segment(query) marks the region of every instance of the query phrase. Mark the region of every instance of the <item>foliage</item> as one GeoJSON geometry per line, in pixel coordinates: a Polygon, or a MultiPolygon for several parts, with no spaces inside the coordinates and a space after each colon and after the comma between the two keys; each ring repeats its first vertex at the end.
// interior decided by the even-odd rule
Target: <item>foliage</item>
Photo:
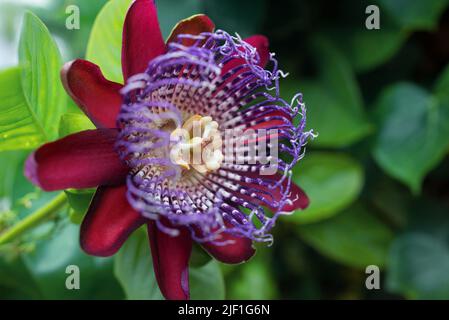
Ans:
{"type": "MultiPolygon", "coordinates": [[[[166,38],[178,20],[199,13],[207,13],[219,28],[238,33],[244,37],[255,33],[266,34],[283,70],[288,71],[289,77],[281,80],[281,94],[288,102],[296,92],[302,92],[307,108],[308,127],[316,130],[320,136],[307,146],[306,155],[294,169],[293,180],[305,190],[311,201],[309,208],[281,218],[274,230],[274,247],[258,246],[256,256],[247,263],[236,266],[226,266],[210,259],[196,245],[190,269],[191,295],[193,299],[358,298],[449,299],[449,283],[445,272],[449,267],[449,220],[447,216],[449,201],[449,52],[442,41],[448,30],[449,4],[447,0],[409,1],[402,0],[350,1],[331,2],[322,0],[244,1],[156,0],[163,34],[166,38]],[[369,291],[365,288],[365,267],[373,264],[381,268],[381,290],[369,291]],[[367,30],[365,8],[371,4],[380,6],[380,30],[367,30]]],[[[78,243],[79,225],[96,190],[66,190],[63,194],[43,192],[30,184],[23,175],[23,163],[30,151],[45,142],[94,127],[66,95],[58,78],[62,63],[75,57],[84,57],[98,64],[108,79],[123,83],[120,60],[122,24],[130,0],[95,1],[81,0],[53,0],[45,8],[10,4],[1,9],[1,36],[11,42],[18,33],[18,64],[0,71],[0,236],[60,196],[67,200],[37,226],[0,246],[0,298],[125,299],[162,299],[152,271],[152,262],[145,229],[136,230],[114,258],[94,258],[82,253],[78,243]],[[80,265],[82,276],[82,290],[65,290],[66,265],[80,265]],[[65,29],[65,8],[69,3],[79,5],[81,13],[81,30],[65,29]],[[21,30],[17,29],[14,18],[23,15],[21,30]]]]}

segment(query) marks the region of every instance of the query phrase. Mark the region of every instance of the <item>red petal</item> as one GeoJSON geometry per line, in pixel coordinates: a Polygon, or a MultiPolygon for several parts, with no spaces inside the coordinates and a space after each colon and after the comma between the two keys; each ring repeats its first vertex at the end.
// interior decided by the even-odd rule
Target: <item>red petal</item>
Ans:
{"type": "MultiPolygon", "coordinates": [[[[203,14],[198,14],[193,16],[186,19],[180,21],[173,29],[167,41],[167,44],[172,41],[176,41],[178,35],[183,34],[197,35],[203,32],[213,32],[215,26],[211,19],[207,16],[203,14]]],[[[185,39],[182,41],[182,45],[189,46],[196,42],[194,40],[185,39]]]]}
{"type": "Polygon", "coordinates": [[[93,199],[89,209],[82,223],[80,233],[80,243],[83,250],[90,255],[99,256],[109,256],[117,252],[124,242],[132,232],[144,223],[145,219],[130,206],[126,197],[126,186],[122,185],[117,187],[99,187],[93,199]]]}
{"type": "MultiPolygon", "coordinates": [[[[260,58],[259,65],[264,68],[269,60],[269,44],[268,40],[265,36],[259,35],[254,35],[243,40],[256,48],[260,58]]],[[[231,69],[245,63],[245,59],[237,59],[237,58],[228,62],[223,66],[222,70],[222,74],[224,74],[231,69]]],[[[245,68],[236,73],[239,74],[245,70],[245,68]]],[[[233,79],[236,77],[232,77],[229,79],[233,79]]]]}
{"type": "Polygon", "coordinates": [[[122,65],[123,75],[125,80],[134,74],[141,73],[145,71],[149,62],[154,58],[165,53],[165,44],[161,33],[157,16],[157,10],[153,0],[136,0],[131,6],[128,11],[124,23],[122,47],[122,65]]]}
{"type": "Polygon", "coordinates": [[[287,212],[291,212],[298,209],[305,209],[308,207],[309,203],[309,199],[305,192],[298,186],[292,181],[291,183],[290,190],[291,196],[290,198],[292,199],[293,203],[289,205],[285,205],[283,209],[282,210],[287,212]]]}
{"type": "MultiPolygon", "coordinates": [[[[292,181],[291,180],[290,187],[290,197],[289,197],[292,202],[291,204],[285,204],[281,211],[286,212],[291,212],[298,209],[305,209],[309,204],[309,200],[305,192],[292,181]]],[[[270,202],[275,201],[280,201],[282,198],[282,196],[280,188],[270,189],[266,186],[258,184],[251,184],[243,182],[239,182],[244,186],[249,188],[253,188],[262,192],[255,192],[258,194],[270,203],[270,202]]],[[[256,178],[269,179],[271,184],[281,180],[283,177],[279,174],[260,176],[257,174],[246,173],[245,175],[252,178],[256,178]]],[[[250,201],[254,202],[253,198],[238,193],[238,196],[250,201]]],[[[284,190],[287,186],[288,181],[286,177],[281,184],[284,190]]],[[[261,202],[262,205],[267,207],[274,211],[279,209],[261,202]]]]}
{"type": "Polygon", "coordinates": [[[268,38],[262,35],[253,35],[243,40],[246,42],[256,48],[258,53],[259,53],[260,61],[259,65],[262,67],[265,67],[269,60],[269,43],[268,38]]]}
{"type": "Polygon", "coordinates": [[[110,185],[119,184],[123,182],[128,171],[127,166],[120,160],[118,155],[114,149],[117,133],[117,129],[98,129],[96,130],[87,130],[67,136],[54,142],[48,143],[42,146],[29,156],[25,165],[25,176],[36,185],[47,191],[60,190],[70,188],[76,188],[78,189],[95,187],[99,185],[110,185]]]}
{"type": "Polygon", "coordinates": [[[255,254],[255,250],[252,246],[252,242],[250,239],[241,237],[233,236],[226,233],[222,233],[220,241],[232,240],[235,242],[223,246],[217,245],[210,243],[202,243],[201,245],[216,259],[224,263],[233,264],[240,263],[246,261],[251,258],[255,254]]]}
{"type": "Polygon", "coordinates": [[[67,92],[78,105],[97,127],[116,128],[116,119],[122,103],[122,99],[119,91],[123,85],[105,79],[99,67],[88,61],[78,59],[65,64],[61,71],[61,80],[67,92]]]}
{"type": "Polygon", "coordinates": [[[165,298],[171,300],[182,300],[189,299],[188,264],[192,248],[192,240],[189,232],[184,229],[180,230],[180,235],[173,237],[159,230],[153,220],[148,223],[148,232],[150,240],[155,275],[160,289],[165,298]]]}
{"type": "Polygon", "coordinates": [[[280,111],[271,111],[261,116],[254,118],[246,120],[249,121],[254,121],[258,123],[245,129],[243,133],[244,140],[243,142],[247,144],[251,143],[255,143],[266,140],[278,138],[276,139],[289,138],[285,133],[280,131],[287,123],[293,121],[290,115],[280,111]],[[266,134],[254,137],[251,135],[261,129],[267,130],[266,134]],[[271,133],[269,129],[276,129],[276,132],[271,133]],[[284,119],[273,119],[273,117],[279,117],[284,119]],[[247,139],[245,139],[245,135],[249,135],[247,139]]]}
{"type": "Polygon", "coordinates": [[[265,129],[276,128],[280,126],[285,126],[287,123],[292,121],[292,117],[288,114],[280,111],[271,111],[261,116],[257,116],[250,120],[259,122],[259,123],[255,125],[248,128],[249,129],[257,130],[260,129],[265,129]],[[278,117],[282,119],[273,119],[273,117],[278,117]],[[271,120],[265,120],[269,118],[271,118],[271,120]]]}

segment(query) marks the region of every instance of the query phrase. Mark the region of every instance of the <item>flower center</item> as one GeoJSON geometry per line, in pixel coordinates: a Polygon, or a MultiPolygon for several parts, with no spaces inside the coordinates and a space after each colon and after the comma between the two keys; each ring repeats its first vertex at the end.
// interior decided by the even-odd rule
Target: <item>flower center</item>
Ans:
{"type": "Polygon", "coordinates": [[[172,161],[180,166],[185,170],[189,170],[193,168],[201,173],[205,173],[209,171],[214,171],[220,168],[222,162],[224,157],[222,151],[222,140],[221,135],[218,129],[219,125],[209,116],[194,115],[187,119],[181,127],[174,130],[171,134],[170,140],[171,144],[170,153],[170,157],[172,161]]]}
{"type": "Polygon", "coordinates": [[[213,243],[220,238],[222,232],[259,241],[270,241],[272,237],[269,233],[279,215],[291,209],[297,193],[291,187],[292,167],[302,158],[305,144],[314,135],[312,131],[305,132],[305,107],[300,93],[294,96],[291,105],[279,96],[279,79],[285,75],[278,68],[274,54],[269,55],[271,69],[261,68],[262,61],[255,48],[239,38],[219,30],[214,33],[202,33],[196,36],[179,35],[180,41],[171,42],[166,53],[151,60],[146,70],[127,79],[127,84],[122,88],[123,102],[117,121],[119,133],[115,147],[121,158],[131,168],[127,180],[127,198],[131,205],[146,218],[153,219],[160,230],[172,234],[179,225],[187,227],[195,240],[213,243]],[[256,137],[254,130],[276,130],[276,137],[282,137],[279,142],[256,137]],[[267,148],[266,153],[253,153],[253,141],[267,148]],[[192,40],[193,45],[183,46],[183,39],[192,40]],[[222,148],[222,140],[225,132],[231,135],[226,134],[226,148],[222,148]],[[299,114],[302,118],[296,126],[292,122],[299,114]],[[269,175],[265,169],[274,167],[276,171],[269,175]],[[281,155],[277,157],[277,150],[281,150],[281,155]],[[221,152],[227,151],[226,158],[221,152]]]}

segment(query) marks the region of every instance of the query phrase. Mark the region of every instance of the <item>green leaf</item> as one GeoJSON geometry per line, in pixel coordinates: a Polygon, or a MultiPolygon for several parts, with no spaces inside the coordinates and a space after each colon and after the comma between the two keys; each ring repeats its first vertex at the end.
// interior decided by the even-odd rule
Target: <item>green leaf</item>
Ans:
{"type": "Polygon", "coordinates": [[[374,156],[379,165],[389,174],[408,185],[415,194],[419,192],[422,179],[429,171],[437,165],[447,152],[449,145],[449,103],[440,101],[421,88],[413,84],[401,83],[392,86],[382,93],[376,109],[379,124],[378,135],[374,150],[374,156]]]}
{"type": "Polygon", "coordinates": [[[349,145],[363,138],[371,131],[371,127],[363,120],[362,120],[345,105],[337,101],[330,91],[316,82],[304,82],[295,84],[290,82],[289,87],[282,87],[288,90],[292,85],[303,93],[305,103],[307,107],[307,127],[312,128],[318,133],[318,137],[311,142],[314,146],[338,148],[349,145]]]}
{"type": "Polygon", "coordinates": [[[50,234],[50,238],[45,238],[38,242],[35,250],[31,253],[23,255],[24,262],[38,285],[41,292],[46,299],[113,299],[122,298],[122,292],[117,282],[113,277],[111,259],[91,257],[82,252],[79,245],[79,226],[71,224],[66,220],[59,223],[55,231],[50,234]],[[65,268],[70,265],[75,265],[79,267],[80,275],[80,290],[68,290],[65,285],[68,275],[65,268]]]}
{"type": "Polygon", "coordinates": [[[273,249],[265,247],[261,247],[257,251],[254,257],[245,263],[235,267],[226,279],[229,283],[228,288],[227,299],[245,299],[266,300],[278,298],[279,294],[276,281],[273,277],[272,260],[270,255],[273,249]]]}
{"type": "Polygon", "coordinates": [[[71,222],[75,223],[80,224],[87,211],[89,207],[95,192],[95,189],[82,189],[78,190],[74,189],[69,189],[64,191],[66,195],[70,206],[72,210],[70,213],[71,222]]]}
{"type": "MultiPolygon", "coordinates": [[[[8,152],[2,152],[0,160],[0,199],[8,199],[8,202],[12,201],[15,184],[18,170],[22,171],[22,167],[20,165],[24,157],[24,151],[10,151],[8,152]]],[[[0,212],[2,211],[0,208],[0,212]]]]}
{"type": "MultiPolygon", "coordinates": [[[[158,300],[163,299],[157,284],[154,274],[149,241],[145,229],[140,228],[136,231],[125,243],[115,257],[114,272],[125,292],[128,299],[154,299],[158,300]]],[[[190,268],[190,281],[191,299],[224,299],[224,281],[218,264],[213,260],[199,268],[190,268]]]]}
{"type": "Polygon", "coordinates": [[[95,127],[88,117],[82,114],[68,113],[61,116],[60,124],[59,129],[59,133],[60,137],[63,137],[73,133],[91,129],[95,129],[95,127]]]}
{"type": "Polygon", "coordinates": [[[356,204],[333,218],[313,224],[305,225],[300,226],[297,230],[301,237],[309,244],[322,254],[343,264],[364,270],[367,265],[376,265],[382,267],[385,265],[388,249],[393,236],[391,231],[374,216],[367,208],[360,204],[356,204]]]}
{"type": "Polygon", "coordinates": [[[369,30],[365,28],[365,26],[357,28],[353,30],[348,30],[349,35],[346,33],[340,32],[337,36],[337,43],[357,72],[367,72],[389,60],[401,47],[407,38],[408,33],[400,30],[392,26],[386,26],[382,18],[382,27],[378,30],[369,30]],[[379,43],[383,44],[380,47],[379,43]]]}
{"type": "Polygon", "coordinates": [[[192,267],[198,268],[203,266],[210,262],[212,258],[199,244],[195,243],[194,243],[192,248],[191,257],[190,255],[189,265],[192,267]]]}
{"type": "Polygon", "coordinates": [[[387,220],[393,225],[399,227],[404,227],[407,223],[409,219],[409,214],[410,208],[414,206],[415,197],[404,187],[397,181],[386,175],[376,173],[374,179],[370,180],[365,189],[364,192],[369,197],[369,201],[383,214],[383,219],[387,220]]]}
{"type": "Polygon", "coordinates": [[[59,118],[66,108],[66,97],[59,78],[59,73],[61,66],[61,58],[57,47],[45,25],[36,17],[36,16],[28,12],[24,18],[19,47],[19,56],[20,68],[9,69],[0,74],[0,86],[3,90],[0,94],[0,151],[34,148],[43,143],[56,138],[58,132],[59,118]]]}
{"type": "Polygon", "coordinates": [[[47,139],[39,120],[35,117],[33,109],[30,108],[25,98],[20,81],[20,68],[12,68],[0,73],[0,86],[2,89],[0,92],[0,151],[35,148],[47,139]]]}
{"type": "Polygon", "coordinates": [[[25,160],[28,155],[27,151],[20,150],[16,151],[1,152],[0,163],[0,176],[2,183],[0,190],[0,198],[2,202],[0,213],[3,211],[11,211],[17,219],[22,219],[54,199],[54,197],[60,192],[45,192],[33,185],[25,178],[23,170],[25,160]]]}
{"type": "Polygon", "coordinates": [[[387,11],[402,27],[408,30],[431,30],[436,28],[438,23],[439,17],[447,6],[448,2],[447,0],[429,0],[425,1],[417,0],[397,0],[393,1],[389,0],[379,0],[381,7],[387,11]]]}
{"type": "Polygon", "coordinates": [[[337,48],[332,45],[331,42],[324,38],[317,38],[312,43],[314,49],[319,59],[318,67],[320,71],[320,78],[324,85],[333,93],[334,97],[350,111],[361,117],[364,117],[363,108],[363,102],[360,90],[358,86],[352,69],[349,63],[337,48]]]}
{"type": "Polygon", "coordinates": [[[449,63],[444,70],[441,73],[435,84],[434,89],[434,94],[440,99],[445,101],[445,102],[449,101],[449,63]]]}
{"type": "MultiPolygon", "coordinates": [[[[357,73],[367,72],[389,61],[401,48],[405,43],[411,33],[411,31],[405,29],[391,17],[385,9],[380,5],[380,28],[371,30],[366,27],[365,22],[369,15],[365,13],[365,9],[372,4],[376,5],[376,1],[363,0],[356,3],[345,3],[340,8],[344,14],[337,19],[344,23],[335,23],[336,21],[326,27],[325,31],[327,40],[328,39],[343,52],[349,62],[357,73]]],[[[384,77],[387,72],[383,72],[384,77]]]]}
{"type": "Polygon", "coordinates": [[[321,152],[312,152],[307,154],[301,162],[294,169],[293,181],[304,190],[310,199],[310,205],[307,209],[297,212],[287,218],[293,221],[303,223],[307,223],[319,221],[330,217],[339,212],[351,204],[358,196],[362,188],[364,179],[362,166],[349,156],[344,154],[321,152]]]}
{"type": "Polygon", "coordinates": [[[203,266],[198,268],[190,268],[189,272],[189,276],[190,290],[191,299],[196,300],[223,300],[225,297],[225,291],[224,280],[219,265],[216,260],[212,260],[203,266]]]}
{"type": "Polygon", "coordinates": [[[415,299],[447,299],[449,296],[449,278],[446,273],[449,268],[449,248],[447,244],[436,238],[426,234],[417,232],[405,234],[396,239],[392,246],[388,261],[389,269],[387,280],[387,286],[390,291],[403,294],[408,298],[415,299]]]}
{"type": "Polygon", "coordinates": [[[356,81],[351,67],[344,57],[329,41],[322,38],[318,38],[312,43],[319,68],[319,79],[314,81],[305,81],[301,82],[289,81],[282,88],[283,95],[288,99],[296,92],[302,91],[307,108],[308,127],[314,129],[320,136],[311,143],[318,146],[327,147],[340,147],[350,145],[358,141],[371,132],[371,126],[367,120],[364,110],[360,90],[356,81]]]}
{"type": "Polygon", "coordinates": [[[159,289],[154,274],[151,253],[149,246],[149,241],[145,230],[141,228],[131,235],[119,251],[115,256],[114,265],[114,273],[125,292],[127,299],[146,299],[159,300],[163,299],[159,289]]]}
{"type": "Polygon", "coordinates": [[[23,118],[31,117],[33,122],[44,141],[52,140],[57,138],[59,121],[61,115],[66,109],[66,96],[60,80],[60,69],[62,64],[59,51],[47,28],[34,14],[27,12],[24,17],[23,25],[19,45],[19,61],[21,68],[21,81],[23,93],[27,102],[28,112],[23,112],[23,118]]]}
{"type": "Polygon", "coordinates": [[[132,0],[111,0],[102,8],[95,21],[90,35],[86,53],[86,59],[98,65],[107,79],[123,84],[121,61],[122,31],[126,13],[132,0]]]}

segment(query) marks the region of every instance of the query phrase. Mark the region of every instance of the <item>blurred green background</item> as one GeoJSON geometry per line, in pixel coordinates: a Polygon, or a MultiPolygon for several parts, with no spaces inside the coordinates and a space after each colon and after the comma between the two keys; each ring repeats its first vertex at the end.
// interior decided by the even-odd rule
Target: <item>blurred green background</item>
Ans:
{"type": "MultiPolygon", "coordinates": [[[[197,249],[192,262],[191,280],[192,298],[269,299],[449,299],[449,60],[449,0],[326,1],[322,0],[156,0],[162,30],[165,38],[177,21],[197,13],[207,13],[219,28],[245,36],[258,33],[268,36],[271,50],[276,52],[281,68],[290,75],[281,82],[281,94],[289,100],[298,91],[303,92],[308,111],[308,125],[320,134],[308,147],[306,157],[296,166],[294,179],[311,197],[311,205],[307,210],[280,219],[274,231],[275,241],[272,247],[259,246],[255,257],[244,265],[228,266],[205,260],[197,249]],[[380,8],[380,30],[367,30],[365,8],[374,3],[380,8]],[[380,269],[380,290],[368,290],[365,286],[367,265],[377,265],[380,269]]],[[[80,251],[78,243],[78,224],[93,192],[89,190],[68,192],[69,204],[62,204],[58,211],[34,229],[0,247],[0,298],[81,298],[88,299],[111,298],[161,298],[153,277],[149,251],[143,231],[139,229],[114,258],[101,259],[89,257],[80,251]],[[70,291],[65,288],[66,265],[77,264],[81,270],[81,290],[70,291]]],[[[62,56],[54,59],[58,64],[79,57],[88,57],[101,64],[109,63],[95,47],[98,43],[91,39],[90,53],[87,46],[95,19],[106,1],[77,0],[10,1],[0,0],[0,70],[19,65],[18,51],[19,37],[33,41],[48,41],[35,36],[35,20],[29,19],[30,30],[21,26],[25,10],[30,10],[45,23],[55,40],[62,56]],[[70,3],[80,7],[81,26],[80,30],[67,30],[65,9],[70,3]]],[[[20,132],[12,142],[6,134],[16,119],[10,100],[24,94],[20,85],[15,85],[17,69],[10,69],[0,74],[0,234],[54,198],[59,193],[43,193],[27,182],[22,173],[24,159],[43,139],[28,132],[20,132]]],[[[67,97],[63,96],[64,109],[60,127],[48,139],[67,134],[85,126],[86,122],[67,97]]],[[[101,18],[114,20],[109,30],[121,29],[118,21],[123,18],[123,1],[113,0],[115,8],[101,18]]],[[[110,69],[105,73],[114,79],[115,69],[110,69]]],[[[51,91],[60,84],[41,89],[51,91]]]]}

